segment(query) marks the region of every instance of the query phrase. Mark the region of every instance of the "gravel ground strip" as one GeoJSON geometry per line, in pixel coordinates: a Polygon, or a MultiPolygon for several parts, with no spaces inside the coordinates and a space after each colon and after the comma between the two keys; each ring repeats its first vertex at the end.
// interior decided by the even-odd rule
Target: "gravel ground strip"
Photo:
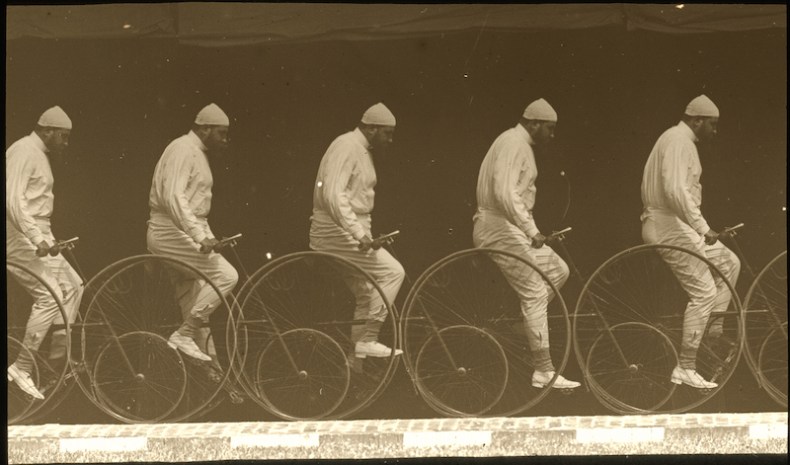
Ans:
{"type": "Polygon", "coordinates": [[[300,459],[315,458],[340,459],[435,457],[471,457],[557,455],[688,454],[787,454],[788,412],[769,412],[749,414],[703,414],[624,416],[493,418],[479,419],[377,420],[297,422],[193,423],[145,425],[41,425],[8,427],[8,463],[97,462],[116,462],[143,461],[178,462],[202,460],[275,459],[300,459]]]}

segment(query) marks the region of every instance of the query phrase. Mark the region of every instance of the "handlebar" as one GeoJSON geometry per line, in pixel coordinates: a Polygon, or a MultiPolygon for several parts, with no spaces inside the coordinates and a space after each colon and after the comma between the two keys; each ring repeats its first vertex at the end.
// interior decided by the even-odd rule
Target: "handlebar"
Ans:
{"type": "Polygon", "coordinates": [[[381,241],[392,238],[398,235],[400,232],[399,230],[395,230],[395,231],[385,234],[380,235],[379,237],[374,240],[378,241],[381,241]]]}
{"type": "Polygon", "coordinates": [[[724,228],[722,232],[725,233],[732,235],[735,235],[735,231],[745,226],[743,222],[733,226],[727,227],[724,228]]]}
{"type": "Polygon", "coordinates": [[[54,257],[62,250],[71,250],[76,247],[76,246],[79,241],[79,237],[74,237],[69,239],[60,241],[55,241],[54,245],[50,249],[49,254],[54,257]]]}
{"type": "Polygon", "coordinates": [[[231,247],[235,247],[238,241],[243,235],[239,233],[232,236],[225,238],[221,239],[214,247],[215,251],[223,248],[227,246],[231,247]]]}
{"type": "Polygon", "coordinates": [[[571,231],[573,227],[568,227],[559,231],[555,231],[550,234],[547,238],[548,239],[553,239],[559,241],[565,240],[564,239],[565,234],[571,231]]]}

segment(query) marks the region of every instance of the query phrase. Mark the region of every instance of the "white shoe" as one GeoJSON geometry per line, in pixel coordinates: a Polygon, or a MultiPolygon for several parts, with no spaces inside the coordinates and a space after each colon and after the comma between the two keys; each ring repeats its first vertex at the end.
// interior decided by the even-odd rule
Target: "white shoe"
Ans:
{"type": "Polygon", "coordinates": [[[671,377],[671,382],[677,384],[686,384],[692,387],[700,389],[711,389],[717,387],[717,383],[707,381],[693,369],[687,369],[676,366],[673,371],[671,377]]]}
{"type": "MultiPolygon", "coordinates": [[[[390,357],[392,353],[392,349],[376,341],[370,341],[368,342],[357,342],[355,346],[355,356],[358,358],[366,358],[367,356],[383,358],[384,357],[390,357]]],[[[400,355],[404,352],[399,349],[395,349],[395,356],[400,355]]]]}
{"type": "Polygon", "coordinates": [[[41,400],[45,399],[43,395],[36,387],[29,374],[20,370],[13,364],[7,368],[7,377],[8,381],[14,381],[22,391],[35,398],[41,400]]]}
{"type": "Polygon", "coordinates": [[[174,349],[180,350],[187,355],[202,361],[212,361],[211,357],[200,350],[192,338],[182,335],[176,331],[170,337],[168,341],[168,346],[174,349]]]}
{"type": "MultiPolygon", "coordinates": [[[[555,372],[551,371],[550,372],[534,371],[532,378],[532,386],[538,388],[544,388],[548,385],[555,374],[555,372]]],[[[579,387],[580,383],[566,379],[562,375],[558,375],[557,378],[552,387],[558,389],[571,389],[579,387]]]]}

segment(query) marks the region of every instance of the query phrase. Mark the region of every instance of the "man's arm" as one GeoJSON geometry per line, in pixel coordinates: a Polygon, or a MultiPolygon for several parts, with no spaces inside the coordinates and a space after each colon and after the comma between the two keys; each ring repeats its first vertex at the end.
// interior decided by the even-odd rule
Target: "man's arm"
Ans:
{"type": "Polygon", "coordinates": [[[679,143],[672,143],[665,149],[662,164],[662,177],[663,189],[666,194],[671,209],[685,222],[701,235],[706,235],[711,229],[702,214],[700,209],[695,203],[691,194],[692,172],[692,162],[695,155],[692,149],[685,144],[679,143]]]}
{"type": "Polygon", "coordinates": [[[361,241],[366,235],[364,229],[358,220],[350,205],[350,200],[346,189],[356,169],[356,161],[352,149],[345,144],[339,143],[331,145],[326,154],[327,160],[325,167],[321,190],[324,200],[334,221],[356,239],[361,241]]]}
{"type": "Polygon", "coordinates": [[[518,147],[503,147],[495,164],[493,174],[494,191],[497,202],[502,206],[509,221],[516,225],[531,238],[540,234],[531,212],[523,200],[527,187],[526,181],[529,177],[528,166],[526,156],[518,147]]]}
{"type": "Polygon", "coordinates": [[[7,218],[13,226],[25,235],[32,244],[40,248],[42,243],[46,244],[43,234],[32,216],[29,212],[27,199],[25,193],[27,185],[34,171],[34,164],[30,157],[20,156],[6,157],[6,210],[7,218]]]}
{"type": "Polygon", "coordinates": [[[186,190],[190,180],[196,168],[193,161],[192,154],[186,149],[175,146],[173,153],[167,155],[166,163],[162,167],[160,180],[162,193],[161,199],[175,225],[185,232],[197,243],[203,243],[208,237],[196,216],[191,210],[186,194],[186,190]]]}

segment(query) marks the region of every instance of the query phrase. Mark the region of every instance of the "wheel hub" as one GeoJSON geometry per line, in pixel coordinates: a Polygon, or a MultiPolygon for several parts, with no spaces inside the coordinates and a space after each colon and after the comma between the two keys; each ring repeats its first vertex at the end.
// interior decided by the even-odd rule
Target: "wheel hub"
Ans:
{"type": "Polygon", "coordinates": [[[460,367],[457,369],[457,373],[461,376],[466,376],[467,374],[467,369],[464,367],[460,367]]]}
{"type": "Polygon", "coordinates": [[[141,383],[145,381],[145,375],[141,373],[136,373],[138,374],[135,374],[134,378],[136,382],[141,383]]]}
{"type": "Polygon", "coordinates": [[[298,374],[298,378],[303,381],[307,379],[308,378],[308,374],[305,370],[301,370],[298,374]]]}

